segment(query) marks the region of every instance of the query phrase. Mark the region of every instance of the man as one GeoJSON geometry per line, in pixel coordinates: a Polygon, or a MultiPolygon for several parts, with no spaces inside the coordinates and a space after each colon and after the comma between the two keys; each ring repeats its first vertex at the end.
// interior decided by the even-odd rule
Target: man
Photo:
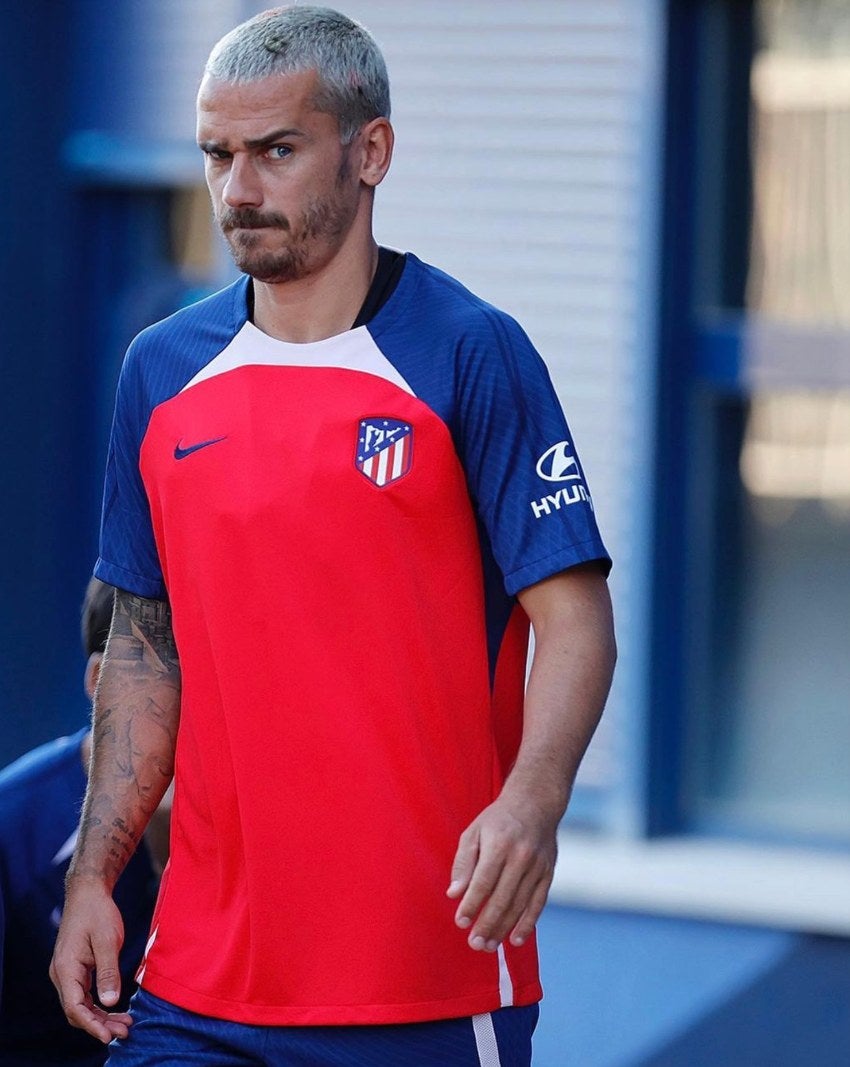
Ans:
{"type": "Polygon", "coordinates": [[[236,28],[213,49],[198,95],[198,137],[216,217],[244,276],[232,287],[140,334],[128,353],[119,387],[96,574],[121,588],[98,696],[93,770],[51,973],[70,1022],[113,1044],[114,1064],[177,1062],[290,1064],[527,1065],[540,991],[533,931],[552,880],[558,821],[608,692],[614,656],[606,555],[569,433],[542,362],[516,323],[416,257],[377,248],[372,233],[373,193],[389,168],[393,142],[386,71],[376,44],[361,27],[328,8],[294,7],[269,11],[236,28]],[[119,992],[115,956],[122,929],[109,893],[175,769],[173,846],[131,1015],[110,1011],[119,992]],[[537,643],[523,711],[523,688],[529,618],[537,643]]]}
{"type": "MultiPolygon", "coordinates": [[[[61,913],[64,881],[77,835],[77,827],[91,749],[91,732],[85,727],[78,732],[49,742],[24,755],[0,773],[0,959],[3,965],[0,986],[0,1062],[6,1067],[30,1067],[33,1063],[92,1067],[106,1060],[106,1050],[89,1035],[69,1028],[47,974],[61,913]]],[[[167,856],[167,811],[161,810],[149,825],[144,844],[132,857],[116,889],[116,898],[127,934],[119,963],[124,989],[121,1006],[125,1008],[133,976],[144,951],[159,878],[167,856]]],[[[113,609],[114,589],[93,578],[87,588],[82,610],[81,629],[86,662],[84,685],[89,700],[93,696],[113,609]]]]}

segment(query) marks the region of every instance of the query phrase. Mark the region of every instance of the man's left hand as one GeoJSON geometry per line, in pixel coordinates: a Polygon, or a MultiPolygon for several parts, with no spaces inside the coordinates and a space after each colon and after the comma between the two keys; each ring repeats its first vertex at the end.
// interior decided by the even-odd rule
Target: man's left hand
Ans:
{"type": "Polygon", "coordinates": [[[461,898],[454,920],[461,929],[471,928],[467,941],[474,950],[493,952],[509,934],[511,944],[522,945],[532,933],[546,901],[553,876],[557,849],[556,840],[558,820],[544,814],[539,805],[510,799],[503,793],[474,820],[461,836],[452,869],[451,882],[447,894],[452,899],[461,898]]]}

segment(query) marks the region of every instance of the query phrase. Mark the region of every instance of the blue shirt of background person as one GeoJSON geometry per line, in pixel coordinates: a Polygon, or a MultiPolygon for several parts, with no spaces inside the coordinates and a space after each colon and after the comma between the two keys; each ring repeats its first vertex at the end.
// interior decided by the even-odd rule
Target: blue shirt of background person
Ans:
{"type": "MultiPolygon", "coordinates": [[[[0,1006],[0,1063],[5,1067],[41,1065],[98,1065],[104,1062],[108,1050],[83,1031],[69,1027],[48,974],[48,970],[64,899],[64,880],[76,839],[90,749],[90,733],[87,727],[70,736],[55,739],[27,753],[0,772],[0,1006]]],[[[116,898],[124,919],[126,938],[120,959],[126,1001],[133,990],[132,977],[144,951],[159,879],[167,854],[167,808],[165,804],[146,838],[147,848],[137,850],[117,885],[116,898]]],[[[93,694],[110,622],[114,597],[113,588],[93,578],[87,589],[82,612],[82,645],[88,658],[84,682],[90,700],[93,694]]]]}

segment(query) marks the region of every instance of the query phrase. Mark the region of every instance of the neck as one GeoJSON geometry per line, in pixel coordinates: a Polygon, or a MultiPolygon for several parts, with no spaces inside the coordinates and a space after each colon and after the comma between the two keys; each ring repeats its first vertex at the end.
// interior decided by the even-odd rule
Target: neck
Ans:
{"type": "Polygon", "coordinates": [[[281,340],[296,343],[309,343],[340,334],[350,329],[366,297],[377,267],[378,247],[370,231],[362,239],[347,244],[327,263],[311,274],[290,282],[271,284],[254,280],[254,324],[265,333],[281,340]]]}

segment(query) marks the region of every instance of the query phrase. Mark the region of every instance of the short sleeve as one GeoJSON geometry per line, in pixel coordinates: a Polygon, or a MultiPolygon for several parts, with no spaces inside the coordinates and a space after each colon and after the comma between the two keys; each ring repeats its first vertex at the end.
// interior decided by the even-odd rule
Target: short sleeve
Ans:
{"type": "Polygon", "coordinates": [[[139,596],[151,598],[164,598],[166,593],[155,544],[149,506],[139,467],[140,448],[150,415],[140,372],[140,344],[138,338],[129,349],[120,374],[106,469],[100,533],[100,550],[94,573],[101,580],[139,596]]]}
{"type": "Polygon", "coordinates": [[[471,495],[488,536],[508,594],[513,595],[524,588],[579,563],[600,560],[607,574],[611,563],[598,529],[592,500],[574,442],[545,365],[520,326],[505,314],[492,309],[485,313],[486,327],[467,336],[459,380],[459,424],[456,435],[471,495]]]}

